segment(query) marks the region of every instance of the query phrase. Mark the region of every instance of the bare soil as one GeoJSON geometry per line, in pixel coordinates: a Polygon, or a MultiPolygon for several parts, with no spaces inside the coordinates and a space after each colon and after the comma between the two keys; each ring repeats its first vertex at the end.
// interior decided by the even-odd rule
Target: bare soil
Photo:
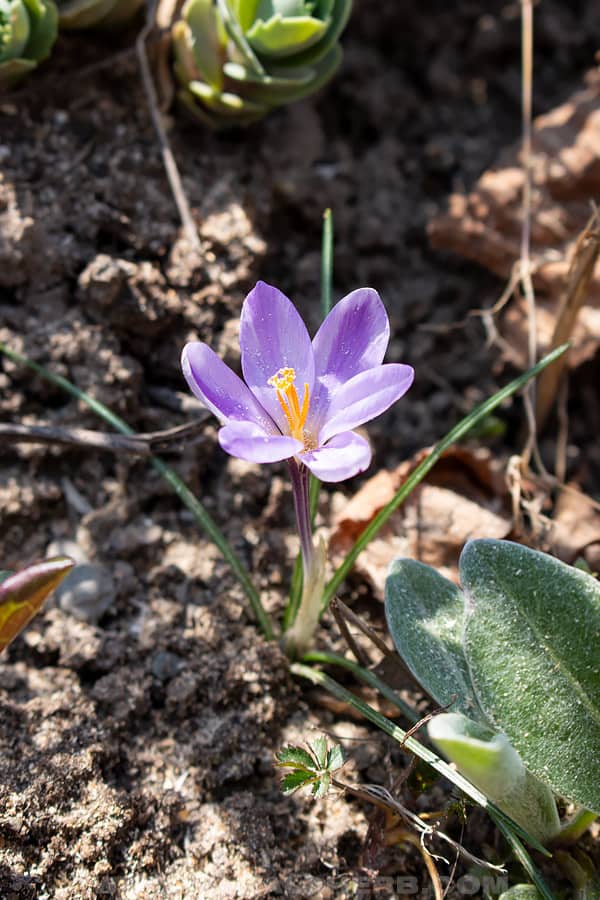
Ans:
{"type": "MultiPolygon", "coordinates": [[[[376,467],[391,467],[442,435],[468,407],[497,387],[497,351],[486,348],[483,329],[476,317],[460,329],[438,329],[495,300],[504,285],[482,269],[431,249],[424,228],[454,190],[470,186],[520,128],[520,29],[518,4],[358,1],[344,41],[345,61],[337,79],[317,98],[280,111],[248,131],[217,136],[174,118],[170,139],[199,228],[202,252],[192,254],[181,232],[132,53],[91,71],[89,65],[130,45],[135,34],[124,35],[118,47],[94,36],[62,39],[53,61],[19,92],[0,101],[0,338],[109,405],[138,432],[176,426],[200,414],[179,373],[179,352],[187,339],[205,340],[233,366],[238,362],[237,327],[242,299],[259,277],[276,284],[296,302],[313,331],[319,323],[319,256],[321,213],[329,205],[335,214],[335,295],[369,284],[381,291],[394,332],[387,359],[414,364],[418,378],[408,397],[370,427],[376,467]]],[[[272,754],[286,741],[310,739],[322,731],[342,738],[350,759],[347,778],[389,784],[407,760],[380,735],[293,681],[278,645],[260,639],[240,589],[217,553],[148,462],[129,456],[54,447],[0,445],[0,562],[13,569],[42,556],[51,540],[70,538],[114,575],[114,602],[96,625],[79,621],[63,609],[49,607],[12,646],[0,665],[0,897],[70,900],[89,898],[207,898],[391,896],[389,884],[369,887],[358,866],[419,878],[420,896],[427,896],[423,863],[414,847],[383,853],[375,845],[371,810],[335,794],[316,804],[300,796],[286,800],[280,793],[272,754]]],[[[280,614],[296,548],[290,492],[284,466],[251,466],[227,457],[216,444],[216,423],[208,418],[200,438],[165,455],[211,512],[256,578],[269,611],[280,614]]],[[[555,107],[580,84],[600,39],[594,0],[546,0],[536,8],[535,113],[555,107]]],[[[0,415],[3,421],[104,427],[88,408],[4,358],[0,362],[0,415]]],[[[475,853],[503,856],[502,842],[479,813],[472,810],[462,839],[475,853]]],[[[404,802],[419,810],[450,805],[450,790],[437,784],[423,794],[411,782],[403,788],[404,802]]],[[[366,584],[356,577],[344,593],[378,622],[381,613],[366,584]]],[[[321,523],[357,488],[355,483],[323,492],[321,523]]],[[[508,409],[509,431],[498,453],[517,446],[516,414],[508,409]]],[[[586,488],[599,489],[598,459],[590,452],[586,488]]],[[[582,453],[594,443],[593,423],[575,432],[582,453]]],[[[591,363],[579,377],[581,391],[593,385],[597,368],[591,363]]],[[[320,642],[339,647],[334,627],[326,621],[320,642]]],[[[452,816],[446,828],[458,838],[461,817],[452,816]]]]}

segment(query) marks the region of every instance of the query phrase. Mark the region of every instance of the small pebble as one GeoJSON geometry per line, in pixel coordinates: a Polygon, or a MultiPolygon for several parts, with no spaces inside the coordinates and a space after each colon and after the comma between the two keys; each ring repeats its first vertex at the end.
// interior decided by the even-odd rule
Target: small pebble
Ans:
{"type": "Polygon", "coordinates": [[[76,566],[55,591],[55,596],[58,607],[80,621],[95,625],[114,602],[116,593],[114,581],[109,571],[104,567],[94,563],[84,563],[76,566]]]}
{"type": "Polygon", "coordinates": [[[185,665],[184,660],[176,654],[169,651],[160,651],[152,658],[151,669],[152,673],[156,678],[162,682],[168,681],[177,675],[185,665]]]}

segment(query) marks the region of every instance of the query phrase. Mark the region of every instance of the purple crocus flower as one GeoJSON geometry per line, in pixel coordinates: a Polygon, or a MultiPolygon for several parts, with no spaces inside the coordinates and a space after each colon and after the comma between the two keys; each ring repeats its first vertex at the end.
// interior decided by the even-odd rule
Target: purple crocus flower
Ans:
{"type": "Polygon", "coordinates": [[[309,498],[309,472],[322,481],[339,482],[366,469],[372,456],[368,442],[353,430],[386,410],[408,390],[413,380],[413,368],[400,364],[381,364],[389,341],[389,320],[377,292],[368,288],[356,290],[341,300],[328,315],[312,341],[294,305],[277,289],[260,281],[245,299],[241,315],[240,339],[243,382],[205,343],[193,342],[183,347],[182,368],[190,389],[220,420],[219,442],[225,451],[244,460],[261,463],[288,460],[303,561],[302,596],[293,624],[286,634],[288,647],[298,653],[309,646],[320,615],[325,569],[325,548],[323,542],[313,543],[309,498]]]}
{"type": "Polygon", "coordinates": [[[308,468],[320,481],[339,482],[367,469],[372,453],[367,441],[352,430],[384,412],[408,390],[414,378],[413,368],[402,364],[381,364],[389,341],[389,320],[377,292],[369,287],[353,291],[334,306],[311,342],[306,326],[291,301],[278,289],[259,281],[243,303],[240,330],[241,360],[244,382],[204,343],[190,342],[183,348],[182,368],[190,389],[222,422],[218,441],[227,453],[251,462],[265,463],[288,459],[308,468]]]}

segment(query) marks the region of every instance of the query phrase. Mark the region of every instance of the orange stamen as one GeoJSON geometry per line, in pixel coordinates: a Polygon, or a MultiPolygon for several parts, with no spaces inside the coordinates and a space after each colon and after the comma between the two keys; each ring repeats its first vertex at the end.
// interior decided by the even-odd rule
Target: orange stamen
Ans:
{"type": "Polygon", "coordinates": [[[280,369],[268,380],[268,384],[275,388],[279,402],[289,427],[291,435],[304,443],[303,429],[307,418],[310,398],[309,386],[305,382],[302,407],[300,407],[298,394],[294,383],[296,376],[295,369],[288,367],[280,369]]]}

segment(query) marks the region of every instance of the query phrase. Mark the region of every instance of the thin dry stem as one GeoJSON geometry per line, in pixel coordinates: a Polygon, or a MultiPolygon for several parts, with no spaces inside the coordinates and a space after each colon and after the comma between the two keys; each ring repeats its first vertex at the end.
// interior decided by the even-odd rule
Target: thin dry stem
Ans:
{"type": "Polygon", "coordinates": [[[112,434],[79,428],[0,423],[0,441],[15,443],[29,443],[54,444],[107,451],[117,454],[125,453],[143,456],[149,456],[159,448],[163,448],[177,441],[195,436],[205,427],[205,416],[196,421],[172,428],[156,432],[130,435],[112,434]]]}
{"type": "MultiPolygon", "coordinates": [[[[520,256],[520,280],[527,308],[528,330],[528,347],[529,367],[534,366],[537,359],[537,331],[535,297],[532,283],[530,253],[531,233],[531,201],[532,185],[531,181],[532,149],[532,92],[533,70],[533,0],[521,0],[522,44],[522,155],[523,177],[522,222],[520,256]]],[[[535,393],[535,381],[531,380],[523,394],[528,427],[528,438],[522,453],[522,466],[527,467],[532,452],[536,446],[535,393]]]]}
{"type": "MultiPolygon", "coordinates": [[[[389,655],[392,651],[378,634],[342,601],[336,597],[331,601],[331,608],[334,613],[338,612],[345,620],[351,623],[355,626],[385,655],[389,655]]],[[[336,614],[336,622],[338,618],[336,614]]]]}
{"type": "MultiPolygon", "coordinates": [[[[593,213],[577,240],[567,278],[566,289],[559,310],[549,351],[564,343],[570,339],[580,310],[588,295],[589,288],[600,253],[600,218],[595,208],[593,213]]],[[[543,372],[539,380],[536,415],[539,429],[545,424],[555,399],[559,383],[567,362],[564,355],[543,372]]]]}
{"type": "Polygon", "coordinates": [[[199,250],[201,245],[188,200],[184,190],[182,181],[164,126],[158,104],[156,92],[146,52],[146,42],[150,35],[154,26],[158,4],[158,0],[153,0],[146,9],[146,22],[136,41],[136,48],[142,81],[155,131],[157,135],[164,167],[175,203],[188,241],[192,249],[199,250]]]}

